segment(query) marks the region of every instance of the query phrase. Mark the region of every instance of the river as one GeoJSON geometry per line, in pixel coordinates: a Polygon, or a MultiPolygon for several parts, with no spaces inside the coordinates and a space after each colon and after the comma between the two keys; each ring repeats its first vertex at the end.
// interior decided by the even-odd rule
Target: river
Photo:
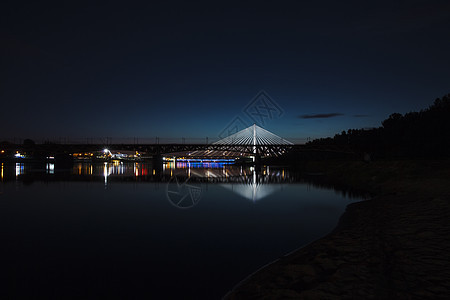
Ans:
{"type": "Polygon", "coordinates": [[[125,299],[157,298],[162,299],[219,299],[248,275],[264,265],[329,233],[335,227],[347,204],[362,199],[323,184],[316,184],[314,179],[305,179],[287,168],[268,166],[258,168],[219,164],[167,164],[157,168],[148,163],[115,161],[103,163],[83,162],[59,166],[53,163],[2,163],[0,197],[1,278],[4,287],[1,293],[13,298],[76,299],[120,298],[125,299]]]}

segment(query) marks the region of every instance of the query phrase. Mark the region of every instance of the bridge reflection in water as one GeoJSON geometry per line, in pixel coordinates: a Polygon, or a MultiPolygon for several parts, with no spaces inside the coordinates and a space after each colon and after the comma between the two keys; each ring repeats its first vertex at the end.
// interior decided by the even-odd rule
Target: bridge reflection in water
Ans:
{"type": "Polygon", "coordinates": [[[241,166],[219,161],[198,163],[186,162],[170,162],[158,165],[145,162],[130,162],[113,161],[101,163],[78,162],[69,168],[60,167],[56,164],[50,163],[36,166],[32,164],[23,163],[3,166],[1,174],[2,184],[11,181],[21,181],[29,183],[33,181],[102,181],[107,189],[112,182],[130,181],[139,182],[157,182],[166,183],[176,176],[181,183],[187,180],[204,184],[218,184],[225,189],[232,191],[244,198],[253,201],[257,201],[283,189],[285,184],[296,183],[305,183],[311,186],[322,188],[331,189],[350,197],[360,197],[361,193],[352,190],[345,186],[339,186],[322,176],[306,176],[297,170],[293,170],[288,168],[267,166],[241,166]]]}
{"type": "Polygon", "coordinates": [[[167,173],[170,169],[171,176],[176,176],[180,179],[184,180],[188,179],[211,183],[217,183],[221,186],[247,199],[254,201],[260,200],[273,193],[283,188],[280,183],[286,183],[293,182],[285,169],[273,168],[266,166],[260,168],[252,166],[237,166],[219,162],[191,163],[187,162],[177,163],[167,163],[164,169],[167,173]]]}

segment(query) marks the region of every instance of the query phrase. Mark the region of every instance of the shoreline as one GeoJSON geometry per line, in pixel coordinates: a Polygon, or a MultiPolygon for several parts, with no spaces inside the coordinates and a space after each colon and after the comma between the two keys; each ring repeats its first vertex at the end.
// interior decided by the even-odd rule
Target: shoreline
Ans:
{"type": "Polygon", "coordinates": [[[357,162],[326,162],[312,163],[304,168],[323,171],[331,178],[359,189],[363,188],[376,196],[371,199],[349,204],[334,230],[327,235],[264,266],[237,284],[230,292],[225,295],[223,299],[363,299],[367,298],[380,299],[396,298],[405,299],[425,298],[438,299],[446,297],[450,292],[450,262],[448,258],[450,226],[446,220],[450,220],[450,178],[449,161],[385,161],[368,164],[357,162]]]}
{"type": "Polygon", "coordinates": [[[312,241],[305,245],[303,245],[291,251],[272,261],[262,266],[255,271],[248,275],[234,286],[234,287],[225,294],[222,299],[228,299],[228,298],[235,290],[239,289],[239,287],[245,284],[253,276],[259,272],[272,265],[277,263],[282,260],[291,256],[292,255],[297,253],[301,251],[305,248],[327,237],[337,230],[337,229],[340,225],[342,219],[344,215],[347,211],[348,206],[353,204],[358,203],[365,201],[371,200],[373,199],[363,199],[363,200],[348,204],[345,211],[344,212],[340,217],[338,221],[338,224],[334,227],[332,231],[324,236],[312,241]]]}

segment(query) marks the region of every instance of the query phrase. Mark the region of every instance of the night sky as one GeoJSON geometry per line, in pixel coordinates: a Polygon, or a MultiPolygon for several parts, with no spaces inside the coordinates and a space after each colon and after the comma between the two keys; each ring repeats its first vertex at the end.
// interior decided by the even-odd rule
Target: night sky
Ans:
{"type": "Polygon", "coordinates": [[[228,131],[253,123],[251,109],[258,107],[267,117],[257,123],[281,136],[296,140],[330,136],[347,129],[376,127],[393,112],[405,113],[428,107],[434,99],[450,92],[450,1],[311,1],[235,4],[225,2],[204,4],[178,2],[135,4],[125,1],[114,4],[83,4],[79,2],[44,4],[39,1],[28,2],[15,1],[0,6],[0,78],[1,124],[0,139],[14,137],[40,139],[50,137],[84,138],[89,137],[208,137],[214,139],[228,131]],[[260,107],[258,95],[264,95],[270,111],[260,107]]]}

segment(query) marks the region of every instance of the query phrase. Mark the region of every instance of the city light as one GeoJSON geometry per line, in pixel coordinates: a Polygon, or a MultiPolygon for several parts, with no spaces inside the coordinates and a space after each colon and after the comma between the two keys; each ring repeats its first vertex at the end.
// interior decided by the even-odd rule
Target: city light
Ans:
{"type": "Polygon", "coordinates": [[[18,152],[14,155],[16,158],[24,158],[25,156],[18,152]]]}

